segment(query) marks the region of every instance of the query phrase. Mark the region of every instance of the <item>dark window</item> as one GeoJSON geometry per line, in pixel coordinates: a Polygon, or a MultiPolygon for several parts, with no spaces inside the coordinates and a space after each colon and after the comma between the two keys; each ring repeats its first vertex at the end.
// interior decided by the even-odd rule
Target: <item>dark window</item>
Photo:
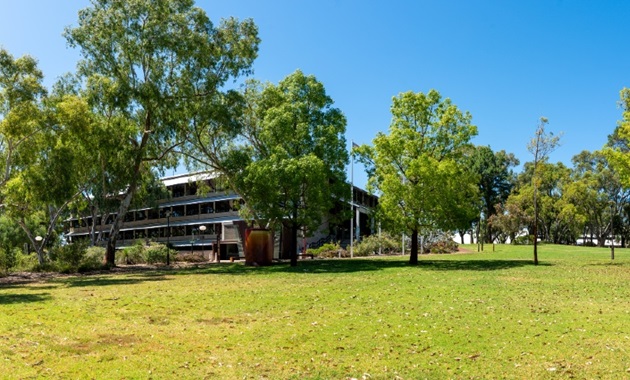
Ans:
{"type": "Polygon", "coordinates": [[[220,202],[216,202],[216,212],[218,213],[222,213],[230,211],[230,205],[229,201],[218,201],[220,202]]]}
{"type": "Polygon", "coordinates": [[[135,220],[138,221],[146,219],[146,215],[145,210],[140,210],[142,211],[136,211],[135,220]]]}
{"type": "Polygon", "coordinates": [[[185,195],[186,188],[184,184],[179,184],[181,185],[175,185],[171,187],[172,194],[173,198],[181,197],[185,195]]]}
{"type": "Polygon", "coordinates": [[[190,216],[191,215],[198,215],[199,213],[199,205],[195,204],[191,204],[193,205],[187,205],[186,208],[186,215],[190,216]]]}
{"type": "Polygon", "coordinates": [[[151,209],[146,211],[148,211],[148,219],[157,219],[161,216],[159,216],[159,211],[156,209],[151,209]]]}
{"type": "Polygon", "coordinates": [[[185,208],[182,204],[181,206],[175,206],[172,208],[172,212],[171,216],[175,217],[184,216],[185,214],[185,208]]]}
{"type": "Polygon", "coordinates": [[[204,203],[200,205],[201,210],[201,214],[210,214],[214,213],[214,210],[213,203],[204,203]]]}

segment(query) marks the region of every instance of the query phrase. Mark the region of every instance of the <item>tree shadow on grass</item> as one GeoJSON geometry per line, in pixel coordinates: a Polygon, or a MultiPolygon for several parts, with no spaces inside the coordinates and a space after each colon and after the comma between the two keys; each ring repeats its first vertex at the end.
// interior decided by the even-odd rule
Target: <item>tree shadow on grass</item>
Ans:
{"type": "Polygon", "coordinates": [[[87,276],[62,279],[60,282],[70,287],[95,287],[106,286],[127,285],[131,285],[145,282],[164,281],[168,279],[161,273],[157,272],[147,272],[139,274],[134,274],[118,275],[114,274],[105,276],[87,276]]]}
{"type": "MultiPolygon", "coordinates": [[[[422,270],[449,271],[459,271],[463,270],[474,271],[485,271],[502,270],[521,267],[534,266],[532,260],[434,260],[420,258],[418,266],[411,266],[406,258],[395,259],[380,258],[333,259],[300,260],[297,267],[291,267],[288,262],[275,263],[271,266],[259,267],[246,266],[241,263],[212,265],[201,268],[192,268],[180,269],[171,273],[176,275],[199,274],[248,275],[279,273],[314,274],[344,273],[366,272],[395,269],[403,269],[408,268],[422,270]]],[[[547,266],[552,265],[547,263],[540,263],[539,266],[547,266]]]]}
{"type": "MultiPolygon", "coordinates": [[[[472,271],[487,271],[502,270],[529,266],[533,267],[537,266],[530,260],[419,260],[419,267],[439,271],[457,271],[461,270],[472,271]]],[[[550,266],[550,263],[539,263],[538,266],[550,266]]]]}
{"type": "Polygon", "coordinates": [[[26,303],[41,302],[53,299],[49,293],[32,293],[30,294],[0,294],[0,305],[19,304],[26,303]]]}

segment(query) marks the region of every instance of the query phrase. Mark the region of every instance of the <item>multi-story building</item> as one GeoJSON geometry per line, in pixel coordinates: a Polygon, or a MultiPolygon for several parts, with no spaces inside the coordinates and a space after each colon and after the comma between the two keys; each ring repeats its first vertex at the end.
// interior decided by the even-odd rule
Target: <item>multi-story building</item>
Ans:
{"type": "MultiPolygon", "coordinates": [[[[170,195],[167,199],[158,200],[156,207],[149,207],[130,210],[126,215],[117,242],[117,247],[121,248],[132,245],[136,241],[155,241],[169,244],[180,251],[188,250],[203,254],[208,258],[213,258],[216,252],[220,252],[220,260],[243,257],[243,236],[247,223],[239,215],[237,209],[241,200],[238,195],[222,186],[212,175],[205,173],[179,175],[163,178],[163,182],[170,195]]],[[[354,186],[353,203],[355,227],[355,239],[361,235],[369,235],[375,229],[369,212],[376,204],[377,198],[354,186]]],[[[317,246],[328,241],[339,241],[344,246],[350,242],[350,218],[334,223],[326,219],[313,236],[303,239],[300,245],[317,246]]],[[[70,242],[89,238],[92,230],[92,217],[74,217],[66,221],[66,239],[70,242]]],[[[274,258],[288,258],[285,240],[281,233],[275,240],[274,258]]],[[[95,227],[95,233],[101,233],[103,242],[107,240],[107,235],[115,216],[111,214],[105,222],[95,227]]],[[[347,204],[338,207],[351,207],[347,204]]]]}

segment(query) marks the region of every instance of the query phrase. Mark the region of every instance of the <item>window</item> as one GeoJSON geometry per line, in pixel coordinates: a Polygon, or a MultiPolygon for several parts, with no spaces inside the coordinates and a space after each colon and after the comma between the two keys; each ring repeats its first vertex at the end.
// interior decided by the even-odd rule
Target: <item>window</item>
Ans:
{"type": "Polygon", "coordinates": [[[185,208],[182,204],[181,206],[175,206],[172,208],[172,212],[171,216],[176,217],[184,216],[185,214],[185,208]]]}
{"type": "Polygon", "coordinates": [[[201,213],[202,214],[210,214],[214,213],[214,210],[213,203],[204,203],[200,205],[201,213]]]}
{"type": "Polygon", "coordinates": [[[198,215],[199,213],[199,205],[197,204],[193,204],[191,205],[187,205],[186,208],[186,214],[187,216],[194,215],[198,215]]]}
{"type": "Polygon", "coordinates": [[[220,202],[216,202],[216,212],[218,213],[222,213],[230,211],[230,205],[229,201],[218,201],[220,202]]]}

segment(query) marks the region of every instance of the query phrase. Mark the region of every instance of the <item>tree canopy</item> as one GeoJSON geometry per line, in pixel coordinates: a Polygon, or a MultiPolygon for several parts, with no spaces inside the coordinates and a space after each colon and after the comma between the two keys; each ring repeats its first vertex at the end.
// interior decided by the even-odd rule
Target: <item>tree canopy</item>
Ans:
{"type": "Polygon", "coordinates": [[[169,157],[181,143],[189,125],[196,116],[195,112],[203,108],[222,109],[228,95],[223,87],[228,81],[250,72],[251,65],[257,54],[259,40],[255,24],[250,19],[240,22],[232,18],[223,21],[216,27],[202,9],[195,7],[193,0],[136,0],[132,1],[94,0],[91,6],[80,11],[78,25],[65,31],[70,46],[80,48],[83,59],[78,66],[78,74],[83,78],[89,104],[110,131],[107,136],[116,141],[118,155],[126,163],[118,181],[122,200],[110,231],[107,249],[107,262],[113,265],[117,237],[127,211],[144,177],[153,175],[163,168],[176,165],[177,161],[169,157]]]}
{"type": "Polygon", "coordinates": [[[333,99],[326,94],[324,85],[311,75],[305,75],[299,70],[281,80],[277,85],[268,83],[250,82],[243,94],[247,102],[242,121],[241,145],[234,144],[221,160],[220,165],[229,182],[244,201],[244,214],[257,220],[259,224],[284,225],[291,233],[290,255],[292,266],[297,264],[297,233],[302,227],[307,234],[317,231],[323,219],[339,200],[348,200],[349,193],[344,170],[348,160],[345,137],[346,119],[340,110],[333,107],[333,99]]]}
{"type": "Polygon", "coordinates": [[[411,249],[410,264],[416,264],[418,257],[418,234],[435,229],[447,230],[456,226],[463,214],[469,220],[477,213],[477,193],[475,176],[460,163],[465,149],[470,146],[470,139],[477,134],[477,128],[471,124],[471,114],[461,111],[448,99],[443,99],[438,91],[432,90],[426,94],[407,92],[394,97],[391,106],[392,122],[389,128],[389,134],[379,133],[373,141],[373,146],[363,146],[356,149],[361,161],[368,167],[369,187],[380,194],[378,214],[385,225],[394,230],[411,234],[411,249]]]}

